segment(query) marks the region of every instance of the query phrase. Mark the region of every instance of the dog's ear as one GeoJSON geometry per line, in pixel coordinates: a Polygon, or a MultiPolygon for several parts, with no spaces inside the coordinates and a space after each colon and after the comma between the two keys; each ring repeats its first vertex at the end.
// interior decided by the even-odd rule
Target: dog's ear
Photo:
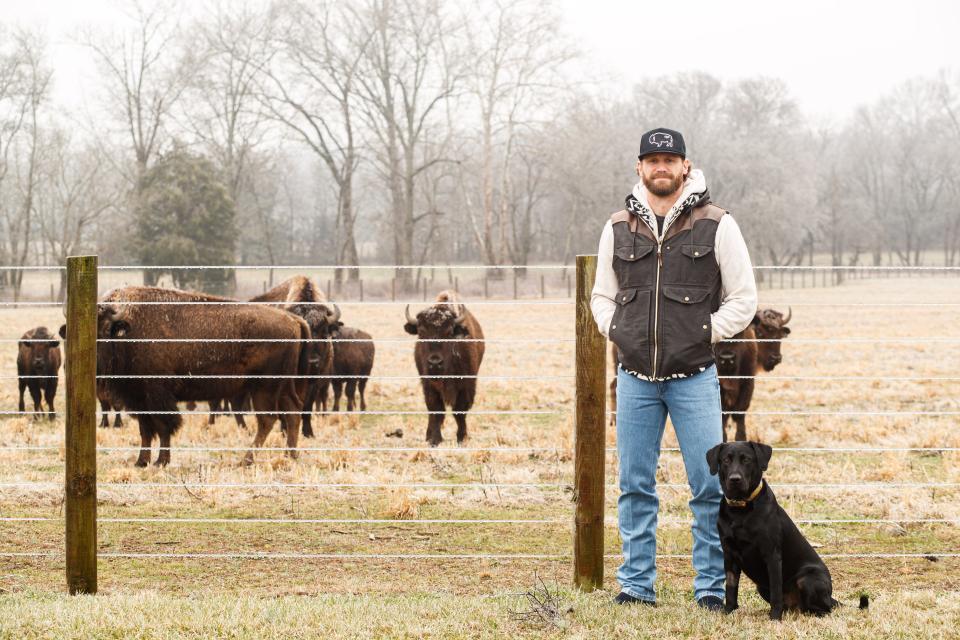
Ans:
{"type": "Polygon", "coordinates": [[[710,449],[706,454],[706,458],[709,466],[710,475],[716,475],[719,470],[719,459],[723,448],[726,444],[721,443],[710,449]]]}
{"type": "Polygon", "coordinates": [[[61,338],[66,339],[66,330],[67,332],[66,324],[62,324],[64,325],[61,325],[58,332],[61,338]]]}
{"type": "Polygon", "coordinates": [[[761,443],[751,442],[751,444],[761,471],[766,471],[772,455],[772,447],[761,443]]]}

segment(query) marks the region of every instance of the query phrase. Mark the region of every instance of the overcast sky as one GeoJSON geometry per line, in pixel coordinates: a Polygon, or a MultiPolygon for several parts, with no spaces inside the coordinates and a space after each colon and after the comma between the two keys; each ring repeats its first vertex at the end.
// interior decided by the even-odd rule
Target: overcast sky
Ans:
{"type": "MultiPolygon", "coordinates": [[[[960,67],[960,2],[945,0],[912,0],[898,3],[854,0],[805,0],[790,3],[777,0],[684,0],[677,2],[630,0],[558,0],[567,34],[575,40],[587,56],[584,79],[608,78],[612,86],[624,91],[641,78],[684,70],[704,70],[725,79],[763,75],[783,77],[807,115],[843,119],[858,105],[874,99],[913,75],[932,75],[946,66],[960,67]]],[[[5,23],[37,27],[47,31],[56,78],[55,99],[66,109],[77,108],[95,95],[88,90],[93,71],[87,52],[71,43],[71,34],[82,24],[114,25],[120,4],[114,0],[0,0],[0,16],[5,23]]]]}

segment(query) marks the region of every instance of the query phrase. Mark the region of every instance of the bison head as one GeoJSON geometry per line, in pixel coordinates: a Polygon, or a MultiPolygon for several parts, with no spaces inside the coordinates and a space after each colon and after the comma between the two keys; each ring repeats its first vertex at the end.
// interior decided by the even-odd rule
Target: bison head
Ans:
{"type": "Polygon", "coordinates": [[[317,341],[312,343],[310,358],[311,365],[316,366],[327,360],[330,346],[328,339],[338,337],[339,329],[344,325],[340,321],[341,311],[335,303],[325,304],[318,305],[298,304],[287,307],[288,311],[303,318],[309,326],[312,338],[317,341]]]}
{"type": "Polygon", "coordinates": [[[46,375],[54,373],[54,371],[46,371],[51,364],[49,355],[51,350],[59,347],[59,343],[46,327],[41,326],[25,334],[18,343],[20,360],[28,365],[33,375],[46,375]]]}
{"type": "Polygon", "coordinates": [[[468,337],[469,333],[465,323],[467,317],[465,307],[459,305],[433,305],[419,312],[415,318],[410,315],[408,304],[405,310],[406,322],[404,326],[405,331],[418,337],[421,343],[426,368],[428,375],[443,375],[449,370],[452,359],[458,355],[457,344],[444,341],[468,337]]]}
{"type": "Polygon", "coordinates": [[[791,332],[790,328],[786,326],[792,316],[792,309],[788,308],[788,312],[786,316],[779,312],[772,309],[765,309],[757,312],[751,324],[758,339],[765,340],[776,340],[771,342],[758,342],[758,363],[768,372],[773,370],[782,360],[780,340],[784,339],[791,332]]]}

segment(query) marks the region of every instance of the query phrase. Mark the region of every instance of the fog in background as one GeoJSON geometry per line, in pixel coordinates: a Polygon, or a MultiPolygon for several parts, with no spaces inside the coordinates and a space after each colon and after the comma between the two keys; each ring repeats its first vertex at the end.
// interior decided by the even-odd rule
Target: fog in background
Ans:
{"type": "MultiPolygon", "coordinates": [[[[657,125],[683,131],[692,162],[705,172],[712,199],[736,216],[757,265],[960,265],[960,71],[957,40],[949,34],[960,16],[951,2],[917,2],[896,10],[866,3],[685,3],[682,12],[661,3],[391,0],[236,2],[100,2],[8,6],[0,31],[0,265],[61,264],[67,255],[92,250],[107,264],[438,264],[569,264],[577,253],[594,253],[602,224],[630,191],[640,133],[657,125]]],[[[0,284],[19,286],[16,274],[4,272],[0,284]]]]}

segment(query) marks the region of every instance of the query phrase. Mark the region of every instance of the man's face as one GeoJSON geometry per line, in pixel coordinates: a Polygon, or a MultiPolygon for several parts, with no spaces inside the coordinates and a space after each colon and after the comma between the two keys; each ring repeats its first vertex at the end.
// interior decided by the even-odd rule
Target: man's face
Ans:
{"type": "Polygon", "coordinates": [[[665,197],[676,193],[681,190],[684,181],[689,168],[689,161],[675,154],[659,153],[653,153],[645,156],[638,161],[637,170],[645,186],[650,193],[660,197],[665,197]]]}

